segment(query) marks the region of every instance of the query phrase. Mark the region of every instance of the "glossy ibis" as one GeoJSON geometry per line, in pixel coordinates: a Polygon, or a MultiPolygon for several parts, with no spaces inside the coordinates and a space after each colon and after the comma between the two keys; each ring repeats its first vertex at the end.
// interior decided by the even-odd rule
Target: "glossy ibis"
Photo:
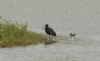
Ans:
{"type": "Polygon", "coordinates": [[[50,35],[48,36],[52,35],[50,36],[56,36],[56,33],[51,27],[50,28],[48,24],[45,24],[45,30],[46,34],[50,35]]]}

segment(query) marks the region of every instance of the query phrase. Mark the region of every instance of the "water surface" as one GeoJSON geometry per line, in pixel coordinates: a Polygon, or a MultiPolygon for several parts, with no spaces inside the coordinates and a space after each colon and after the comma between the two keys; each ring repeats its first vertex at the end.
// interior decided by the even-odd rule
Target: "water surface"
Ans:
{"type": "Polygon", "coordinates": [[[8,48],[3,49],[2,47],[0,50],[0,61],[67,61],[100,61],[100,43],[99,39],[100,33],[100,27],[99,29],[100,23],[100,5],[99,0],[0,0],[0,16],[2,16],[7,20],[14,22],[24,23],[28,23],[28,27],[33,31],[44,33],[45,32],[41,29],[45,24],[49,24],[56,32],[59,36],[63,36],[66,38],[58,38],[56,39],[60,42],[51,45],[47,45],[41,44],[34,46],[30,46],[26,47],[8,48]],[[77,36],[75,40],[71,40],[71,38],[66,36],[68,36],[69,33],[73,32],[77,34],[77,36]]]}

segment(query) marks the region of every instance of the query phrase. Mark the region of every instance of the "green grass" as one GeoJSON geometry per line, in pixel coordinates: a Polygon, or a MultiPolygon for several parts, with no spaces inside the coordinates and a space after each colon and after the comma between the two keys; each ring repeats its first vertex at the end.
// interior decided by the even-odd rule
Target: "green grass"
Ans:
{"type": "Polygon", "coordinates": [[[35,44],[41,43],[46,41],[47,40],[44,35],[36,33],[37,32],[34,32],[27,30],[27,25],[23,25],[16,23],[17,24],[13,23],[12,23],[5,21],[7,22],[1,22],[0,25],[0,46],[1,48],[10,47],[21,46],[25,46],[35,44]]]}

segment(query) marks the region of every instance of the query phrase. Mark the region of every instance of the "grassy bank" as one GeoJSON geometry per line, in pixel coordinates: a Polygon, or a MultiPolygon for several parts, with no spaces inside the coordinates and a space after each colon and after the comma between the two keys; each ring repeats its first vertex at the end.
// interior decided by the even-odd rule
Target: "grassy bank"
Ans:
{"type": "Polygon", "coordinates": [[[0,47],[3,48],[8,47],[21,46],[25,46],[29,45],[36,44],[43,42],[47,40],[42,34],[38,34],[38,33],[27,30],[27,25],[21,25],[17,23],[18,24],[7,22],[8,21],[4,22],[0,22],[0,47]]]}

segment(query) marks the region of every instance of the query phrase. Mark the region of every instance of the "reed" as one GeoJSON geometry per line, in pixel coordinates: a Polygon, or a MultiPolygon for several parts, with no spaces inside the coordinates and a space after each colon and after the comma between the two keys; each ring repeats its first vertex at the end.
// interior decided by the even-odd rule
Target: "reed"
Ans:
{"type": "Polygon", "coordinates": [[[11,23],[7,21],[3,22],[0,22],[0,47],[3,48],[8,47],[21,46],[25,46],[35,44],[41,43],[46,41],[48,39],[44,38],[46,37],[41,34],[34,32],[33,32],[29,30],[28,29],[26,24],[22,24],[24,25],[16,23],[11,23]]]}

